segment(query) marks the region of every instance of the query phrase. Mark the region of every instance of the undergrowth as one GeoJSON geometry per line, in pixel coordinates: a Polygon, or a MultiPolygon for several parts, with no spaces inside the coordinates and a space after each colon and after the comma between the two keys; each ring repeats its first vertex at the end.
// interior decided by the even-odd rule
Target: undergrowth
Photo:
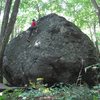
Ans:
{"type": "Polygon", "coordinates": [[[93,89],[90,89],[86,86],[78,86],[74,85],[64,86],[60,85],[59,87],[53,87],[47,88],[44,86],[39,87],[39,89],[34,89],[31,87],[29,87],[25,89],[18,89],[12,90],[14,91],[8,90],[4,91],[2,96],[0,96],[0,100],[100,100],[100,85],[93,87],[93,89]]]}

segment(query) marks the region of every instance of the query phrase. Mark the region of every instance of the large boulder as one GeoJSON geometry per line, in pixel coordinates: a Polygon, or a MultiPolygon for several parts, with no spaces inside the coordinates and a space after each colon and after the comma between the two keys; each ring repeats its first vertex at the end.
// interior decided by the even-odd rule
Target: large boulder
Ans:
{"type": "MultiPolygon", "coordinates": [[[[22,85],[27,84],[30,80],[34,82],[37,78],[44,78],[44,82],[49,84],[50,85],[61,82],[71,84],[75,83],[78,77],[79,73],[82,68],[96,63],[96,51],[94,46],[92,42],[87,35],[82,32],[77,26],[72,23],[68,21],[63,17],[59,16],[56,14],[50,14],[48,15],[43,17],[38,20],[38,24],[37,26],[38,28],[37,33],[33,33],[32,37],[30,42],[26,42],[29,34],[25,32],[22,33],[12,40],[11,40],[6,49],[5,54],[5,58],[7,62],[6,65],[4,61],[4,73],[6,78],[10,83],[10,84],[19,86],[22,85]]],[[[83,81],[87,82],[89,85],[94,84],[94,81],[93,72],[84,73],[84,71],[82,71],[83,76],[83,81]]]]}

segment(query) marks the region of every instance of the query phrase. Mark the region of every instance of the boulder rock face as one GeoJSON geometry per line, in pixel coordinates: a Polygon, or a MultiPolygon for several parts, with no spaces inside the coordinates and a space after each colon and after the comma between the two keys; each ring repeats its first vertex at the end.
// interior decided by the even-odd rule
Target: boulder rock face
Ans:
{"type": "MultiPolygon", "coordinates": [[[[11,40],[6,49],[5,53],[5,57],[7,61],[7,63],[4,62],[4,71],[6,79],[13,85],[17,85],[18,86],[23,85],[29,83],[29,79],[30,80],[34,82],[38,78],[44,78],[44,83],[48,83],[50,85],[61,82],[71,84],[75,83],[78,77],[80,71],[82,67],[88,66],[96,63],[96,53],[95,48],[92,42],[87,35],[82,32],[79,28],[72,23],[68,21],[63,17],[59,16],[56,14],[50,14],[48,15],[43,17],[38,20],[37,31],[37,33],[35,32],[34,31],[30,42],[26,42],[29,34],[25,32],[22,33],[18,36],[12,40],[11,40]]],[[[83,72],[82,71],[83,77],[83,81],[87,82],[89,85],[94,84],[94,81],[93,72],[88,72],[88,74],[83,72]]]]}

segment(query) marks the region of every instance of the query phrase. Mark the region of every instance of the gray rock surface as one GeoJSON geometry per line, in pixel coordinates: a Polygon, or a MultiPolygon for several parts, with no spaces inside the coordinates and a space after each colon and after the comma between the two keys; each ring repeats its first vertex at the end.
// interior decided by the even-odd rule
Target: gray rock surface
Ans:
{"type": "MultiPolygon", "coordinates": [[[[8,64],[4,65],[4,70],[5,76],[10,83],[17,86],[27,84],[30,80],[34,81],[39,77],[43,77],[45,82],[51,85],[55,83],[62,82],[70,84],[75,83],[79,74],[79,72],[82,66],[86,66],[91,65],[96,63],[96,53],[95,48],[92,42],[87,35],[82,32],[79,28],[72,23],[68,21],[64,18],[55,14],[50,14],[48,15],[43,17],[38,20],[38,29],[37,33],[33,33],[32,37],[30,42],[27,42],[28,33],[24,32],[22,33],[11,41],[10,42],[7,47],[5,53],[5,55],[7,59],[8,64]]],[[[94,84],[94,81],[93,72],[89,72],[89,74],[82,73],[83,75],[83,80],[87,82],[89,84],[94,84]]]]}

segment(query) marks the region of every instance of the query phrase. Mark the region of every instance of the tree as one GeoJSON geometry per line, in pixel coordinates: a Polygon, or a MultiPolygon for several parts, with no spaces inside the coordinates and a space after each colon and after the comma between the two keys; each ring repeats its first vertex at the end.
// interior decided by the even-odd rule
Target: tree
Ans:
{"type": "Polygon", "coordinates": [[[2,7],[2,1],[0,1],[0,13],[1,15],[2,7]]]}
{"type": "Polygon", "coordinates": [[[1,16],[1,12],[2,12],[4,8],[4,4],[5,0],[1,0],[0,3],[0,14],[1,16]]]}
{"type": "Polygon", "coordinates": [[[5,8],[4,13],[4,15],[2,23],[2,27],[0,37],[0,82],[4,81],[3,80],[3,70],[2,66],[3,62],[3,59],[5,48],[9,40],[10,34],[12,33],[16,19],[16,17],[17,15],[20,2],[20,0],[15,0],[13,7],[13,10],[11,14],[11,17],[9,18],[11,8],[12,0],[6,0],[5,8]]]}
{"type": "Polygon", "coordinates": [[[1,33],[1,39],[5,34],[5,29],[6,29],[9,17],[10,10],[12,2],[12,0],[7,0],[6,3],[7,6],[5,7],[3,20],[2,22],[1,33]]]}
{"type": "Polygon", "coordinates": [[[98,16],[99,24],[100,26],[100,8],[96,0],[91,0],[92,3],[95,9],[97,16],[98,16]]]}
{"type": "MultiPolygon", "coordinates": [[[[100,25],[100,8],[96,0],[91,0],[92,3],[95,9],[95,11],[98,17],[99,23],[99,27],[100,25]]],[[[98,41],[96,37],[95,24],[94,26],[94,34],[96,39],[95,43],[97,52],[97,57],[99,61],[99,57],[100,53],[99,52],[98,41]]]]}

